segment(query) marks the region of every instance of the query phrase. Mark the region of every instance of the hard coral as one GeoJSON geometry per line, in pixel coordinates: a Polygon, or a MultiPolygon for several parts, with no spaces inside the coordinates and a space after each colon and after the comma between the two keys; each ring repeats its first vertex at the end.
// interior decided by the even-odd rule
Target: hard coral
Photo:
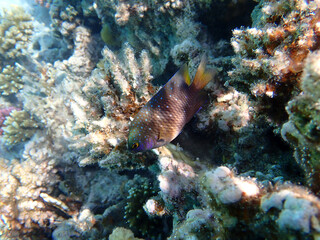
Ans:
{"type": "Polygon", "coordinates": [[[253,26],[247,29],[241,28],[233,31],[233,36],[231,43],[237,56],[233,60],[235,66],[234,70],[230,72],[231,82],[237,88],[251,94],[257,102],[261,112],[265,113],[275,121],[280,122],[286,119],[284,108],[286,104],[292,96],[296,95],[300,82],[299,78],[303,69],[305,59],[311,51],[319,48],[319,44],[320,30],[318,22],[320,20],[319,1],[304,2],[306,1],[277,1],[265,0],[260,2],[252,14],[253,22],[253,26]]]}
{"type": "Polygon", "coordinates": [[[18,64],[14,66],[8,65],[3,68],[0,74],[0,91],[1,95],[5,96],[17,93],[19,90],[23,88],[24,84],[22,78],[23,72],[21,68],[20,68],[18,64]]]}
{"type": "Polygon", "coordinates": [[[27,48],[27,44],[29,43],[33,30],[32,17],[21,7],[13,7],[10,9],[4,9],[2,13],[0,13],[0,58],[7,60],[11,59],[15,59],[20,56],[24,54],[23,50],[27,48]]]}
{"type": "Polygon", "coordinates": [[[55,206],[47,198],[56,199],[49,196],[52,192],[56,183],[58,182],[58,178],[52,165],[48,162],[37,163],[31,160],[27,160],[21,163],[16,160],[10,162],[4,159],[0,159],[0,184],[1,188],[0,195],[0,213],[1,217],[0,228],[0,232],[1,238],[12,239],[34,239],[35,236],[44,238],[51,230],[56,221],[64,219],[67,215],[68,209],[61,208],[55,212],[55,208],[59,208],[60,200],[56,200],[55,206]],[[45,194],[47,199],[43,198],[40,194],[45,194]]]}
{"type": "Polygon", "coordinates": [[[151,217],[145,212],[143,207],[144,205],[150,197],[154,197],[157,193],[156,189],[148,179],[136,175],[134,179],[127,183],[128,193],[125,209],[125,213],[124,217],[132,230],[136,232],[140,235],[147,237],[151,236],[155,238],[166,235],[166,233],[160,230],[163,225],[162,219],[156,216],[151,217]]]}
{"type": "Polygon", "coordinates": [[[13,145],[27,140],[31,138],[39,127],[38,123],[34,119],[29,113],[23,110],[21,111],[13,110],[10,114],[6,119],[3,124],[6,126],[2,128],[3,132],[3,138],[5,142],[5,144],[9,145],[13,145]]]}
{"type": "Polygon", "coordinates": [[[2,130],[3,124],[4,120],[5,122],[6,117],[10,115],[10,113],[14,110],[21,110],[15,107],[8,107],[6,108],[1,108],[0,111],[0,135],[4,134],[3,133],[3,128],[2,130]]]}
{"type": "Polygon", "coordinates": [[[298,163],[304,170],[309,184],[314,192],[319,193],[320,175],[319,173],[320,169],[320,163],[319,159],[320,153],[320,106],[319,108],[320,100],[319,90],[320,76],[320,63],[319,59],[320,55],[320,51],[316,51],[308,56],[306,60],[304,70],[301,79],[301,87],[303,91],[302,93],[291,100],[286,108],[289,115],[289,121],[283,125],[281,132],[283,138],[295,147],[295,156],[298,163]]]}
{"type": "Polygon", "coordinates": [[[77,121],[74,130],[76,131],[75,138],[79,138],[79,142],[73,146],[80,151],[85,153],[79,158],[79,164],[82,166],[98,162],[103,167],[115,167],[120,168],[144,161],[145,157],[126,153],[125,139],[130,119],[151,97],[155,90],[150,81],[152,80],[150,59],[147,51],[142,50],[139,61],[135,56],[135,53],[129,44],[124,44],[122,51],[122,58],[119,57],[106,46],[103,51],[103,58],[98,64],[98,68],[93,71],[89,81],[86,82],[82,89],[84,96],[73,94],[74,100],[71,105],[77,121]]]}

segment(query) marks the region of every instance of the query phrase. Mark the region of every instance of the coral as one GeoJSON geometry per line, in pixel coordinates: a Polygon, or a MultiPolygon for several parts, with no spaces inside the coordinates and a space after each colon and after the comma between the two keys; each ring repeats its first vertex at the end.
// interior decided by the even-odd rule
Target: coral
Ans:
{"type": "Polygon", "coordinates": [[[304,188],[289,184],[279,184],[265,188],[261,184],[247,177],[242,177],[236,176],[226,167],[219,167],[211,171],[207,171],[202,177],[201,184],[203,191],[203,200],[202,204],[215,217],[212,223],[216,226],[211,231],[213,234],[223,236],[231,239],[235,237],[240,238],[242,233],[249,234],[254,238],[263,237],[267,239],[277,238],[278,239],[287,239],[294,236],[303,236],[306,238],[310,238],[319,234],[319,214],[320,209],[319,200],[316,196],[311,194],[304,188]],[[240,230],[239,225],[246,229],[240,230]],[[276,211],[271,209],[277,209],[276,211]]]}
{"type": "Polygon", "coordinates": [[[2,158],[0,162],[1,179],[0,183],[1,187],[0,200],[0,214],[1,216],[0,231],[1,238],[10,239],[15,239],[19,238],[28,239],[32,239],[36,236],[44,238],[51,232],[51,229],[56,222],[64,219],[68,214],[68,209],[59,208],[58,206],[61,201],[57,199],[54,206],[48,199],[56,199],[51,196],[55,185],[59,179],[55,172],[53,165],[48,162],[36,162],[32,160],[28,160],[21,162],[15,160],[10,162],[2,158]]]}
{"type": "Polygon", "coordinates": [[[98,233],[95,231],[91,231],[91,230],[96,222],[95,217],[92,212],[88,209],[84,209],[79,212],[79,215],[67,220],[62,222],[53,232],[51,237],[55,240],[70,240],[75,238],[76,237],[80,239],[89,239],[86,237],[90,236],[91,239],[98,239],[99,237],[98,233]]]}
{"type": "Polygon", "coordinates": [[[223,204],[230,204],[241,201],[251,201],[259,195],[260,191],[257,185],[253,181],[240,179],[233,176],[231,171],[226,167],[220,167],[211,172],[207,172],[204,177],[203,184],[206,189],[211,196],[212,194],[212,199],[223,204]]]}
{"type": "Polygon", "coordinates": [[[284,110],[285,106],[292,96],[295,96],[299,87],[301,73],[305,64],[305,59],[309,53],[319,48],[318,42],[320,34],[320,30],[317,23],[319,20],[319,2],[315,1],[306,3],[303,1],[272,1],[266,0],[259,2],[252,14],[252,19],[253,23],[251,28],[234,29],[231,43],[237,56],[232,59],[235,67],[229,74],[231,78],[230,83],[234,85],[239,90],[250,93],[261,113],[266,113],[269,118],[278,123],[282,123],[286,120],[287,116],[284,110]]]}
{"type": "Polygon", "coordinates": [[[16,108],[17,107],[7,107],[5,108],[1,108],[0,111],[0,135],[4,134],[3,133],[3,129],[2,131],[3,124],[7,116],[9,116],[12,111],[15,110],[21,110],[16,108]]]}
{"type": "Polygon", "coordinates": [[[299,164],[305,172],[309,185],[314,192],[319,192],[320,174],[319,175],[320,165],[319,159],[320,155],[320,131],[319,127],[320,123],[320,110],[319,105],[320,97],[319,93],[320,71],[319,72],[320,63],[319,59],[320,55],[320,51],[316,51],[313,53],[309,54],[305,62],[305,66],[301,78],[301,83],[302,93],[291,100],[288,104],[286,108],[289,115],[289,121],[285,123],[282,127],[281,133],[283,138],[295,147],[295,152],[294,156],[299,164]]]}
{"type": "Polygon", "coordinates": [[[217,95],[217,99],[210,104],[207,108],[209,110],[199,112],[197,116],[199,119],[197,123],[197,129],[208,131],[213,122],[217,122],[218,128],[225,132],[232,131],[238,131],[243,128],[249,125],[250,121],[253,117],[253,113],[254,109],[251,105],[246,95],[239,92],[232,88],[231,88],[226,92],[222,92],[217,95]]]}
{"type": "Polygon", "coordinates": [[[140,238],[135,238],[133,232],[130,230],[122,227],[118,227],[114,229],[111,235],[109,235],[109,240],[143,240],[140,238]]]}
{"type": "Polygon", "coordinates": [[[188,212],[185,220],[180,225],[176,226],[172,234],[168,239],[171,240],[175,239],[179,240],[188,239],[208,239],[218,238],[219,234],[217,227],[214,221],[214,217],[212,213],[207,210],[197,209],[193,209],[188,212]],[[214,232],[213,228],[218,232],[214,232]]]}
{"type": "Polygon", "coordinates": [[[4,127],[2,127],[3,133],[3,139],[6,145],[13,145],[27,140],[31,138],[39,127],[39,125],[37,121],[27,112],[23,110],[19,111],[15,110],[13,110],[3,123],[4,127]]]}
{"type": "Polygon", "coordinates": [[[125,213],[124,217],[132,230],[140,235],[147,237],[158,237],[162,235],[164,236],[166,233],[160,230],[159,226],[163,226],[162,219],[156,216],[148,216],[144,209],[144,205],[150,197],[154,197],[157,193],[156,189],[148,179],[136,175],[134,179],[130,182],[128,182],[127,186],[128,190],[128,194],[125,207],[125,213]]]}
{"type": "Polygon", "coordinates": [[[126,43],[122,50],[122,58],[119,57],[106,46],[103,51],[103,59],[98,63],[98,67],[93,71],[89,81],[81,88],[84,95],[73,93],[73,99],[71,107],[77,122],[74,126],[75,137],[78,141],[73,145],[82,155],[79,160],[79,165],[83,166],[99,162],[100,167],[119,168],[137,166],[143,161],[148,162],[152,157],[149,153],[149,160],[144,156],[139,156],[127,153],[125,141],[127,131],[130,119],[151,97],[155,90],[150,81],[152,80],[150,60],[147,51],[142,51],[140,55],[140,62],[136,59],[134,50],[126,43]]]}
{"type": "Polygon", "coordinates": [[[83,75],[83,77],[87,77],[92,70],[93,70],[94,66],[97,61],[97,56],[95,56],[96,49],[98,44],[92,37],[89,30],[85,27],[79,26],[74,29],[74,51],[71,57],[67,61],[66,65],[67,65],[73,68],[69,69],[75,74],[79,75],[83,75]]]}
{"type": "Polygon", "coordinates": [[[11,59],[15,59],[25,53],[22,51],[26,49],[31,37],[33,31],[33,27],[32,20],[31,16],[25,12],[25,10],[21,7],[13,7],[9,9],[4,9],[0,14],[0,57],[6,60],[11,59]]]}
{"type": "Polygon", "coordinates": [[[309,233],[314,231],[318,233],[320,231],[319,226],[319,219],[320,203],[319,199],[314,196],[304,189],[296,187],[288,187],[282,186],[282,187],[273,192],[269,194],[264,196],[261,200],[261,209],[266,212],[270,211],[271,209],[275,209],[281,213],[277,214],[278,218],[276,222],[280,230],[290,229],[299,231],[303,233],[309,233]]]}
{"type": "Polygon", "coordinates": [[[189,156],[183,153],[182,149],[171,144],[168,144],[167,147],[163,147],[159,149],[159,160],[158,160],[161,172],[158,176],[159,185],[161,192],[162,196],[165,201],[175,203],[174,199],[178,200],[187,192],[191,192],[195,187],[195,183],[196,173],[194,172],[192,160],[189,156]]]}
{"type": "Polygon", "coordinates": [[[17,93],[20,89],[22,89],[24,85],[22,79],[23,72],[21,68],[20,68],[18,64],[15,64],[15,66],[12,66],[8,65],[3,68],[0,74],[0,93],[5,96],[17,93]]]}

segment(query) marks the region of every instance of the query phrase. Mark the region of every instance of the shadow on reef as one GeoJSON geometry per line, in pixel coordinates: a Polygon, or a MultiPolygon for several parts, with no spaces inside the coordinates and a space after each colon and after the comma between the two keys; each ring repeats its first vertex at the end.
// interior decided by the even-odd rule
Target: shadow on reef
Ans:
{"type": "Polygon", "coordinates": [[[251,18],[250,16],[252,11],[257,4],[253,1],[245,0],[235,2],[231,0],[226,1],[211,1],[210,7],[205,9],[199,16],[199,21],[208,27],[208,31],[214,40],[226,39],[230,39],[232,36],[232,30],[239,27],[244,26],[251,26],[251,18]]]}
{"type": "Polygon", "coordinates": [[[260,175],[254,177],[265,179],[272,177],[275,183],[279,180],[284,181],[289,180],[298,183],[302,183],[305,181],[303,172],[293,157],[293,151],[287,143],[283,140],[279,134],[275,134],[273,127],[269,126],[265,120],[261,119],[255,125],[251,125],[244,127],[236,132],[234,131],[224,131],[218,128],[218,126],[209,132],[200,132],[196,131],[194,125],[198,119],[194,118],[184,129],[178,137],[173,142],[173,144],[178,144],[187,152],[194,156],[198,157],[202,162],[208,166],[216,166],[229,164],[236,168],[239,173],[246,173],[251,175],[254,168],[260,175]],[[277,178],[279,175],[281,179],[277,178]]]}

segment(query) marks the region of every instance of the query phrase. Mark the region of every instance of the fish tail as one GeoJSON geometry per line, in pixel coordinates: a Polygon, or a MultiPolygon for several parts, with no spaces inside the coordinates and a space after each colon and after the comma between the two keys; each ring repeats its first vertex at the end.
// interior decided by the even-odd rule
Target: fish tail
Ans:
{"type": "Polygon", "coordinates": [[[195,76],[192,85],[191,83],[191,87],[195,90],[199,91],[205,87],[214,77],[216,75],[216,71],[212,69],[210,69],[206,70],[206,67],[207,59],[205,55],[203,55],[200,63],[195,76]]]}

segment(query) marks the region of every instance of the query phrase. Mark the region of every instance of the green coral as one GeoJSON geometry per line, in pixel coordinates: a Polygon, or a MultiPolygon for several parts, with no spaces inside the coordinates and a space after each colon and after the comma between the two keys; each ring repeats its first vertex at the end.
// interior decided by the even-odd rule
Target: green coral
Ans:
{"type": "Polygon", "coordinates": [[[147,237],[158,237],[165,233],[161,232],[163,228],[163,224],[161,218],[157,217],[149,217],[145,211],[143,207],[149,198],[154,197],[157,193],[157,192],[152,183],[146,178],[141,177],[137,175],[132,181],[127,184],[129,194],[127,198],[127,202],[125,208],[125,217],[131,229],[138,234],[147,237]]]}
{"type": "Polygon", "coordinates": [[[30,15],[26,13],[22,7],[14,7],[10,9],[3,9],[2,14],[0,12],[0,56],[6,59],[15,58],[23,55],[23,50],[27,48],[27,45],[30,39],[33,32],[33,28],[32,19],[30,15]]]}
{"type": "Polygon", "coordinates": [[[9,115],[4,122],[5,127],[2,128],[4,132],[3,134],[3,138],[6,145],[13,145],[27,140],[31,138],[39,127],[38,123],[37,123],[29,113],[23,110],[19,111],[15,110],[10,113],[10,117],[9,115]]]}
{"type": "Polygon", "coordinates": [[[22,70],[17,64],[14,66],[8,65],[3,68],[0,74],[0,91],[1,95],[10,95],[16,93],[21,89],[22,89],[24,85],[22,79],[22,70]]]}

